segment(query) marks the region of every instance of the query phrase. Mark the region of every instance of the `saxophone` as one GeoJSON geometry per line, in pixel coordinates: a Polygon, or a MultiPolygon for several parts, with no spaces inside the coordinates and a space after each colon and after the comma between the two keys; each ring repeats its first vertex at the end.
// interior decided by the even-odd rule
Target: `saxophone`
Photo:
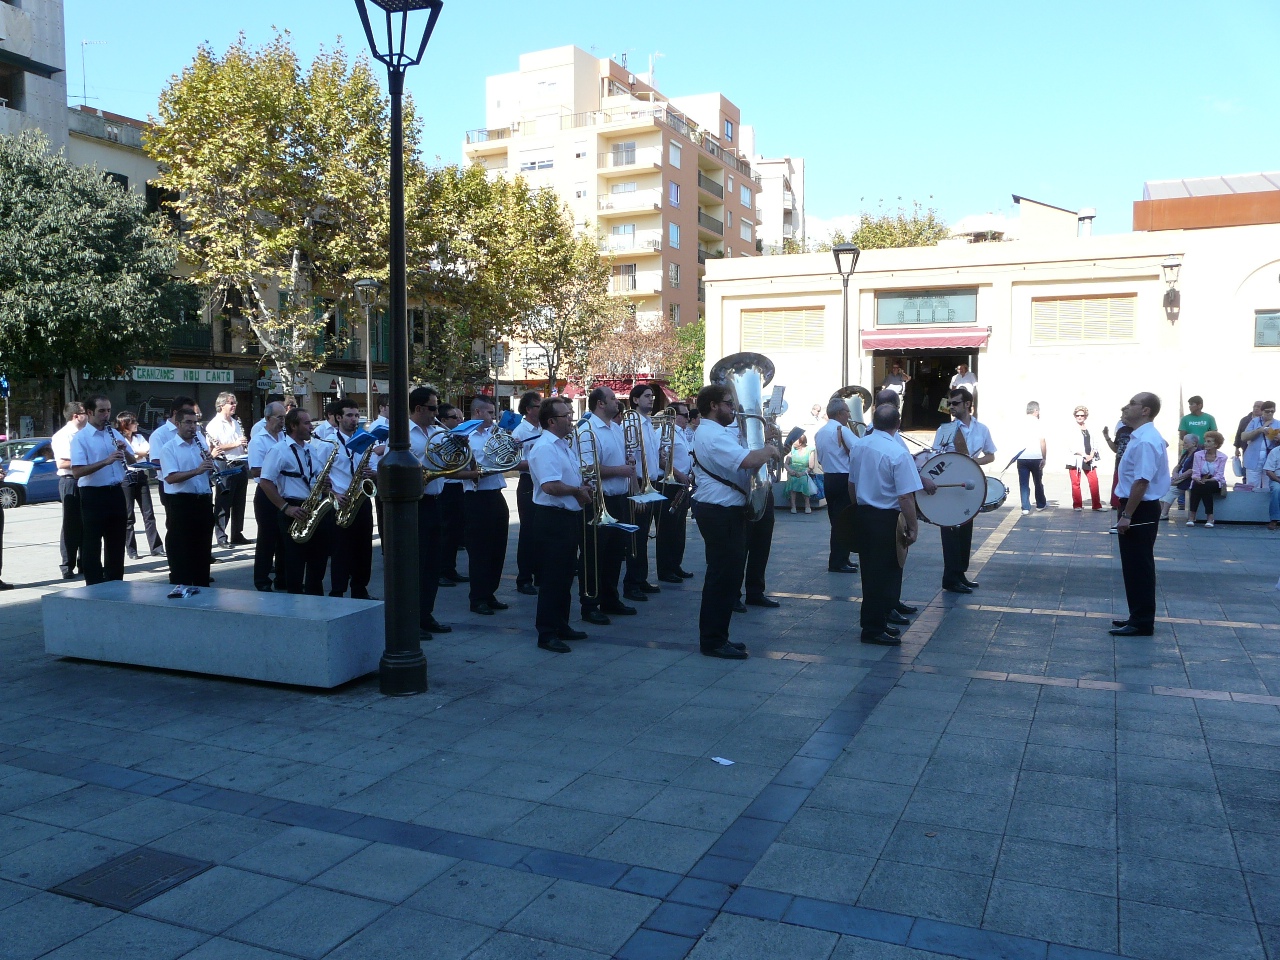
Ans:
{"type": "Polygon", "coordinates": [[[294,520],[291,524],[289,530],[290,537],[297,543],[306,543],[311,539],[329,511],[334,510],[334,499],[329,490],[328,478],[339,451],[338,443],[332,442],[333,449],[320,473],[318,474],[307,498],[300,506],[303,516],[294,520]]]}
{"type": "Polygon", "coordinates": [[[339,527],[348,528],[352,523],[366,500],[376,497],[377,493],[376,485],[372,479],[363,477],[376,444],[370,444],[366,449],[353,473],[352,479],[345,503],[336,510],[335,521],[339,527]]]}

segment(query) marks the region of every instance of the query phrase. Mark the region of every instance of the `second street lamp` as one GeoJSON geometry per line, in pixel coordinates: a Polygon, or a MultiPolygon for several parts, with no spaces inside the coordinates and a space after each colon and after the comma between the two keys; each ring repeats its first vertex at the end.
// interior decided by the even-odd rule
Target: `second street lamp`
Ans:
{"type": "MultiPolygon", "coordinates": [[[[850,385],[849,374],[849,280],[856,267],[860,252],[858,247],[850,243],[835,244],[832,249],[838,271],[842,281],[842,338],[841,361],[841,386],[850,385]]],[[[859,358],[859,376],[861,368],[861,341],[859,328],[857,332],[856,350],[859,358]]]]}
{"type": "Polygon", "coordinates": [[[375,419],[375,393],[373,384],[372,365],[371,310],[377,298],[381,285],[374,279],[362,279],[355,283],[357,300],[364,309],[365,319],[366,385],[366,398],[367,418],[370,423],[375,419]]]}
{"type": "Polygon", "coordinates": [[[402,102],[406,68],[420,63],[442,8],[443,0],[354,0],[373,56],[387,67],[390,99],[389,258],[389,321],[391,338],[389,449],[378,466],[378,489],[384,504],[384,547],[385,649],[380,662],[380,690],[387,695],[409,695],[427,691],[427,663],[420,644],[417,512],[423,489],[421,465],[410,450],[408,408],[408,351],[402,102]],[[383,14],[370,21],[370,5],[383,14]],[[410,38],[410,22],[417,24],[410,38]]]}

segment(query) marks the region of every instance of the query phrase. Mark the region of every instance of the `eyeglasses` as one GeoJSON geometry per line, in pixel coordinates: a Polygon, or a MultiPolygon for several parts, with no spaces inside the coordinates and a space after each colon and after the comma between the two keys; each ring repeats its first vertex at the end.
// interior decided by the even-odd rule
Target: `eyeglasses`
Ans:
{"type": "Polygon", "coordinates": [[[953,407],[957,407],[967,405],[968,401],[959,400],[961,401],[952,400],[948,401],[948,405],[953,407]]]}

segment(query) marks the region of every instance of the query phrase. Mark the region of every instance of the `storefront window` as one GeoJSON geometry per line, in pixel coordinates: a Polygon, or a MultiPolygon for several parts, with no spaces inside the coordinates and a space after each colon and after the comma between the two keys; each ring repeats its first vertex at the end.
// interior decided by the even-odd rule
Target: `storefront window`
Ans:
{"type": "Polygon", "coordinates": [[[1280,347],[1280,311],[1268,311],[1255,314],[1255,346],[1262,347],[1280,347]]]}
{"type": "Polygon", "coordinates": [[[939,324],[973,324],[977,322],[976,311],[977,289],[948,289],[913,291],[891,291],[876,294],[876,326],[939,324]]]}

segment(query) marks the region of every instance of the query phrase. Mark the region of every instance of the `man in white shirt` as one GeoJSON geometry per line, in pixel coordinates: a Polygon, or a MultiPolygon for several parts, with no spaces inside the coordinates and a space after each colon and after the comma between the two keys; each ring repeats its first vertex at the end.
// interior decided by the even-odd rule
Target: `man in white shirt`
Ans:
{"type": "MultiPolygon", "coordinates": [[[[658,491],[668,498],[666,502],[658,505],[662,512],[658,526],[655,549],[655,560],[658,579],[662,582],[677,584],[694,576],[682,568],[686,544],[690,475],[692,469],[691,446],[686,434],[689,422],[689,405],[682,401],[677,401],[670,405],[674,415],[671,475],[675,478],[676,483],[663,483],[658,491]]],[[[665,477],[668,465],[661,464],[665,477]]]]}
{"type": "MultiPolygon", "coordinates": [[[[261,485],[256,484],[253,508],[257,529],[253,574],[255,589],[270,593],[273,589],[272,575],[274,570],[274,588],[284,591],[285,587],[280,550],[278,519],[278,511],[267,497],[261,485]]],[[[248,449],[248,465],[251,478],[260,479],[262,467],[270,450],[285,440],[284,425],[286,410],[282,402],[274,401],[266,405],[263,430],[252,437],[248,449]]]]}
{"type": "Polygon", "coordinates": [[[966,363],[959,363],[956,368],[956,372],[950,380],[949,389],[953,391],[962,387],[968,390],[976,400],[977,379],[966,363]]]}
{"type": "MultiPolygon", "coordinates": [[[[288,411],[297,408],[297,399],[291,396],[287,398],[280,394],[272,394],[267,397],[268,406],[272,403],[282,403],[284,410],[284,415],[287,415],[288,411]]],[[[258,436],[268,428],[268,418],[264,411],[264,416],[255,423],[250,432],[250,441],[258,436]]]]}
{"type": "MultiPolygon", "coordinates": [[[[368,588],[371,577],[372,557],[373,509],[371,502],[366,498],[347,528],[335,525],[333,556],[330,577],[330,596],[340,597],[345,595],[349,586],[352,599],[373,600],[368,588]]],[[[341,449],[330,477],[334,495],[344,500],[369,476],[354,476],[364,451],[357,455],[348,445],[359,431],[360,408],[358,403],[348,397],[335,402],[342,406],[335,438],[341,449]]]]}
{"type": "Polygon", "coordinates": [[[859,440],[848,425],[851,413],[843,397],[833,396],[827,406],[827,420],[817,431],[814,437],[815,450],[824,475],[824,486],[830,530],[828,572],[855,573],[859,568],[850,560],[851,546],[845,532],[848,528],[847,517],[841,520],[841,516],[850,506],[848,499],[848,477],[851,451],[859,440]]]}
{"type": "Polygon", "coordinates": [[[1129,614],[1127,619],[1114,621],[1110,634],[1117,636],[1149,636],[1153,634],[1156,609],[1154,545],[1159,528],[1160,498],[1169,491],[1171,483],[1167,443],[1152,424],[1162,406],[1155,393],[1137,393],[1121,410],[1122,421],[1133,430],[1117,469],[1116,496],[1124,503],[1116,527],[1129,614]]]}
{"type": "MultiPolygon", "coordinates": [[[[653,524],[654,512],[667,506],[665,500],[651,503],[634,503],[634,523],[639,529],[631,535],[626,554],[625,570],[623,577],[624,597],[634,602],[647,602],[649,594],[660,593],[660,588],[648,581],[649,563],[649,534],[653,524]]],[[[644,492],[646,481],[655,483],[661,476],[658,458],[658,437],[651,423],[656,400],[655,387],[646,383],[634,385],[629,396],[629,407],[640,415],[643,441],[644,461],[635,463],[636,493],[644,492]]]]}
{"type": "Polygon", "coordinates": [[[1245,444],[1243,458],[1243,464],[1245,471],[1245,482],[1257,490],[1268,490],[1270,481],[1264,470],[1264,464],[1273,444],[1267,434],[1278,427],[1275,419],[1276,407],[1275,401],[1263,401],[1258,416],[1254,417],[1240,434],[1241,439],[1245,444]]]}
{"type": "Polygon", "coordinates": [[[377,430],[385,430],[389,431],[390,426],[388,417],[390,400],[389,395],[384,393],[378,395],[377,399],[378,415],[371,421],[367,424],[366,428],[369,432],[373,432],[377,430]]]}
{"type": "MultiPolygon", "coordinates": [[[[628,491],[634,472],[634,460],[627,454],[622,428],[615,420],[619,411],[619,403],[611,388],[597,387],[591,391],[588,400],[590,413],[577,427],[584,463],[591,465],[599,458],[598,468],[606,512],[616,520],[624,522],[629,515],[628,491]],[[595,452],[591,439],[582,440],[589,434],[594,437],[595,452]]],[[[609,615],[634,616],[637,608],[621,603],[619,584],[626,545],[627,534],[617,528],[604,526],[585,539],[583,547],[583,562],[588,574],[579,578],[579,594],[582,620],[599,625],[609,625],[609,615]],[[596,587],[595,596],[588,595],[588,586],[596,587]]]]}
{"type": "Polygon", "coordinates": [[[1043,484],[1043,469],[1047,454],[1047,443],[1044,428],[1040,418],[1040,406],[1038,402],[1032,401],[1027,404],[1022,439],[1022,449],[1018,456],[1019,483],[1023,516],[1031,513],[1031,486],[1034,481],[1036,509],[1043,510],[1047,508],[1047,500],[1043,484]]]}
{"type": "Polygon", "coordinates": [[[897,612],[901,599],[902,570],[896,555],[898,518],[904,520],[904,540],[909,545],[919,537],[914,494],[923,488],[915,463],[896,435],[901,422],[898,407],[892,404],[882,404],[873,411],[873,431],[859,441],[853,452],[848,483],[850,499],[855,502],[863,599],[860,617],[862,643],[884,645],[900,645],[900,631],[893,624],[905,621],[897,612]]]}
{"type": "Polygon", "coordinates": [[[746,504],[750,473],[769,461],[781,458],[777,449],[769,443],[757,450],[747,450],[739,444],[735,400],[732,389],[720,383],[701,388],[697,402],[702,421],[695,436],[693,457],[696,479],[693,513],[706,547],[706,571],[699,615],[699,648],[703,655],[725,659],[747,659],[746,645],[729,641],[730,620],[744,581],[747,551],[746,504]]]}
{"type": "Polygon", "coordinates": [[[224,391],[218,395],[215,404],[218,412],[205,428],[210,454],[223,469],[239,469],[239,473],[225,474],[216,496],[214,506],[216,534],[219,545],[225,548],[235,545],[246,545],[253,542],[243,536],[243,528],[248,486],[247,457],[248,440],[238,419],[234,416],[238,403],[235,393],[224,391]]]}
{"type": "Polygon", "coordinates": [[[509,511],[503,491],[507,484],[502,472],[482,472],[480,468],[492,469],[494,465],[485,456],[484,447],[498,430],[494,420],[495,409],[491,398],[477,397],[471,403],[471,418],[484,422],[468,436],[476,469],[459,472],[459,476],[473,481],[472,488],[464,493],[464,508],[466,512],[465,546],[467,550],[470,580],[469,597],[471,612],[483,615],[491,615],[510,606],[495,597],[500,585],[509,535],[509,511]]]}
{"type": "MultiPolygon", "coordinates": [[[[950,392],[949,405],[954,421],[939,428],[935,435],[933,447],[943,452],[957,452],[957,437],[961,438],[960,450],[981,466],[993,461],[996,448],[988,429],[972,416],[973,399],[966,389],[960,388],[950,392]]],[[[969,594],[980,585],[965,576],[970,565],[973,525],[972,520],[960,526],[939,528],[944,562],[942,588],[949,592],[969,594]]]]}
{"type": "Polygon", "coordinates": [[[335,400],[329,402],[325,407],[323,419],[315,423],[313,433],[314,438],[326,442],[335,440],[337,429],[337,419],[341,414],[341,407],[339,401],[335,400]]]}
{"type": "MultiPolygon", "coordinates": [[[[418,508],[419,604],[420,630],[427,633],[449,633],[453,627],[440,623],[434,616],[434,607],[440,582],[438,563],[440,548],[441,517],[439,503],[443,482],[439,477],[425,484],[418,508]]],[[[425,468],[430,469],[425,456],[428,446],[438,443],[444,435],[435,422],[440,405],[438,393],[433,386],[420,386],[411,391],[408,398],[409,408],[409,438],[411,452],[425,468]]]]}
{"type": "Polygon", "coordinates": [[[108,580],[123,580],[125,550],[127,535],[127,511],[123,490],[126,465],[136,459],[122,436],[111,427],[111,401],[101,394],[89,397],[84,403],[89,415],[89,423],[72,438],[70,459],[71,469],[79,488],[83,537],[79,563],[87,586],[108,580]]]}
{"type": "Polygon", "coordinates": [[[294,409],[285,416],[286,438],[268,451],[261,468],[259,484],[267,498],[278,511],[279,546],[288,593],[324,596],[324,577],[331,549],[333,523],[332,510],[322,519],[310,540],[304,543],[296,542],[290,534],[290,527],[294,521],[305,517],[300,505],[307,499],[334,450],[333,445],[312,438],[310,414],[300,409],[294,409]]]}
{"type": "Polygon", "coordinates": [[[64,408],[65,425],[52,435],[51,442],[58,480],[58,490],[62,508],[62,521],[60,535],[60,571],[63,579],[73,579],[80,556],[83,536],[81,510],[78,487],[71,465],[71,445],[73,437],[86,425],[88,417],[83,404],[77,401],[70,401],[64,408]]]}
{"type": "Polygon", "coordinates": [[[533,522],[540,554],[537,610],[535,624],[540,648],[559,653],[572,651],[565,641],[586,639],[586,633],[572,629],[569,624],[572,600],[572,585],[583,535],[583,510],[592,504],[592,491],[582,480],[578,455],[569,438],[572,428],[572,412],[568,403],[558,397],[542,401],[539,410],[540,434],[532,443],[527,456],[529,473],[532,478],[533,522]]]}
{"type": "Polygon", "coordinates": [[[900,401],[904,397],[905,387],[912,379],[905,371],[900,361],[892,361],[890,373],[885,378],[881,388],[886,389],[891,389],[898,394],[900,401]]]}
{"type": "Polygon", "coordinates": [[[522,419],[511,431],[512,438],[521,444],[523,457],[518,469],[520,473],[517,485],[516,498],[520,528],[518,538],[516,587],[518,592],[528,595],[538,595],[536,584],[536,569],[539,552],[533,528],[533,517],[534,489],[528,466],[527,458],[532,445],[541,432],[538,418],[543,395],[536,391],[526,391],[519,400],[518,409],[522,419]]]}
{"type": "Polygon", "coordinates": [[[204,456],[204,449],[197,436],[198,428],[195,411],[189,407],[181,413],[175,436],[159,449],[160,476],[166,496],[166,549],[169,559],[169,580],[171,584],[204,587],[210,584],[211,538],[213,519],[210,474],[213,468],[213,462],[204,456]]]}

